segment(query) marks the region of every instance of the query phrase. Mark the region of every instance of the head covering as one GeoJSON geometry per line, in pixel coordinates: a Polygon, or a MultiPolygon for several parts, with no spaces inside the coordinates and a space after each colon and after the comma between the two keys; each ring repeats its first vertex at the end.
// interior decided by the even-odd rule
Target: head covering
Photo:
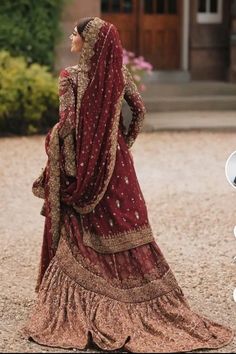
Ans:
{"type": "Polygon", "coordinates": [[[77,31],[84,39],[84,36],[83,32],[85,28],[89,21],[93,20],[96,17],[84,17],[80,19],[76,26],[77,31]]]}
{"type": "Polygon", "coordinates": [[[123,55],[122,47],[118,31],[114,25],[96,17],[88,23],[83,31],[84,41],[78,65],[79,69],[78,76],[77,99],[75,119],[75,135],[76,173],[76,181],[67,188],[62,198],[65,203],[72,205],[81,214],[87,213],[92,211],[103,196],[113,172],[116,156],[118,130],[123,94],[125,85],[122,71],[123,55]]]}
{"type": "Polygon", "coordinates": [[[60,237],[61,217],[61,210],[64,205],[72,206],[78,213],[83,214],[91,212],[102,198],[105,193],[113,172],[115,165],[122,100],[124,95],[125,85],[122,68],[123,54],[122,47],[116,27],[96,17],[87,24],[83,30],[84,42],[79,60],[78,66],[66,68],[62,73],[61,93],[63,98],[60,108],[60,120],[48,133],[45,142],[45,146],[48,157],[47,165],[33,184],[32,190],[35,195],[46,200],[41,213],[46,217],[45,226],[44,245],[45,249],[41,256],[48,260],[42,262],[43,270],[40,274],[40,279],[50,260],[55,254],[60,237]]]}

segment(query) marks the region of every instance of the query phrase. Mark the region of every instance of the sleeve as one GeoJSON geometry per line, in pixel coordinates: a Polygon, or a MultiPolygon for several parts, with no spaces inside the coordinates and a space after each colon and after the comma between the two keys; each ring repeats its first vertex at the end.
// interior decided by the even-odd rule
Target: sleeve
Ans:
{"type": "Polygon", "coordinates": [[[124,134],[124,137],[128,147],[129,148],[132,146],[143,126],[146,110],[144,103],[132,76],[127,67],[125,67],[126,86],[125,89],[124,98],[128,104],[132,112],[132,119],[129,125],[128,131],[124,134]]]}
{"type": "Polygon", "coordinates": [[[59,79],[59,125],[58,127],[60,132],[60,136],[66,136],[68,132],[70,132],[75,126],[76,107],[76,103],[75,101],[76,99],[72,81],[70,77],[70,73],[65,69],[60,72],[59,79]]]}
{"type": "Polygon", "coordinates": [[[75,176],[76,174],[75,148],[74,134],[76,118],[76,95],[75,90],[76,90],[73,86],[73,82],[69,72],[65,69],[60,72],[59,79],[59,119],[58,130],[59,136],[63,141],[62,145],[62,149],[64,157],[65,165],[65,171],[68,176],[75,176]]]}

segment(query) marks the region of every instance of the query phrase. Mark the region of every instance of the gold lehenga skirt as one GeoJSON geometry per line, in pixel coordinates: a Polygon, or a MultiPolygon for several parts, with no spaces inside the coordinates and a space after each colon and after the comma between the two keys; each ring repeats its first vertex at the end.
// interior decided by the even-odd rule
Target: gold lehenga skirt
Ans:
{"type": "Polygon", "coordinates": [[[230,328],[212,321],[192,311],[166,260],[155,241],[124,251],[108,254],[102,254],[83,244],[83,230],[80,217],[69,206],[63,213],[63,222],[60,241],[56,254],[49,264],[40,286],[38,296],[31,314],[21,331],[25,338],[31,339],[40,344],[53,347],[85,349],[91,344],[89,338],[102,350],[113,350],[122,349],[132,352],[174,352],[189,351],[199,349],[215,349],[225,346],[234,339],[234,331],[230,328]]]}

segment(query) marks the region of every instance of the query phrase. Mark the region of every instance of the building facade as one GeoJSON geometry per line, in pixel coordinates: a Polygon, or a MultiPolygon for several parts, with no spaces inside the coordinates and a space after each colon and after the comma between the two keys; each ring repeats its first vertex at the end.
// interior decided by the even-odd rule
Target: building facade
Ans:
{"type": "Polygon", "coordinates": [[[71,64],[76,59],[70,54],[68,37],[78,18],[85,16],[98,16],[116,25],[119,31],[123,47],[128,50],[134,52],[137,56],[141,55],[153,65],[155,71],[175,71],[187,73],[192,80],[211,80],[236,81],[236,0],[73,0],[66,5],[63,13],[62,24],[65,33],[65,37],[57,48],[57,61],[56,65],[57,69],[71,64]]]}

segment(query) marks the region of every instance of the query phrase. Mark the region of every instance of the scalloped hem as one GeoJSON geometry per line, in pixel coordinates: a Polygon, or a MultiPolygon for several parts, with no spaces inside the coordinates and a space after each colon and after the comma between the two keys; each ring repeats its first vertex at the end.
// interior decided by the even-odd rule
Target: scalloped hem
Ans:
{"type": "Polygon", "coordinates": [[[104,351],[115,351],[120,350],[138,353],[156,352],[162,353],[187,352],[202,349],[219,349],[229,344],[235,336],[235,330],[214,322],[192,311],[179,287],[168,293],[147,301],[125,303],[87,289],[74,281],[63,272],[55,258],[51,264],[40,288],[37,300],[30,318],[25,326],[20,331],[22,336],[44,346],[68,349],[90,349],[92,344],[104,351]]]}
{"type": "MultiPolygon", "coordinates": [[[[99,344],[94,341],[92,335],[92,334],[89,330],[88,333],[87,342],[85,346],[81,347],[75,347],[63,345],[63,346],[58,345],[54,345],[46,343],[40,339],[39,339],[35,337],[29,336],[26,334],[22,333],[23,338],[29,340],[38,344],[46,347],[66,349],[72,350],[76,349],[77,350],[93,350],[91,349],[102,350],[108,352],[115,352],[119,351],[126,352],[131,352],[138,353],[138,351],[137,350],[133,351],[132,350],[128,350],[126,344],[124,344],[130,340],[130,336],[128,336],[124,343],[121,347],[119,347],[112,349],[105,349],[99,346],[99,344]]],[[[232,329],[232,334],[228,341],[216,346],[211,345],[202,347],[202,346],[193,347],[189,347],[189,349],[186,345],[182,350],[176,350],[174,349],[170,351],[155,351],[152,353],[169,353],[186,352],[190,352],[198,350],[210,350],[219,349],[228,345],[232,342],[235,336],[235,333],[232,329]]],[[[149,354],[153,352],[148,349],[149,354]]],[[[141,352],[142,353],[147,353],[146,349],[145,351],[141,352]]]]}

